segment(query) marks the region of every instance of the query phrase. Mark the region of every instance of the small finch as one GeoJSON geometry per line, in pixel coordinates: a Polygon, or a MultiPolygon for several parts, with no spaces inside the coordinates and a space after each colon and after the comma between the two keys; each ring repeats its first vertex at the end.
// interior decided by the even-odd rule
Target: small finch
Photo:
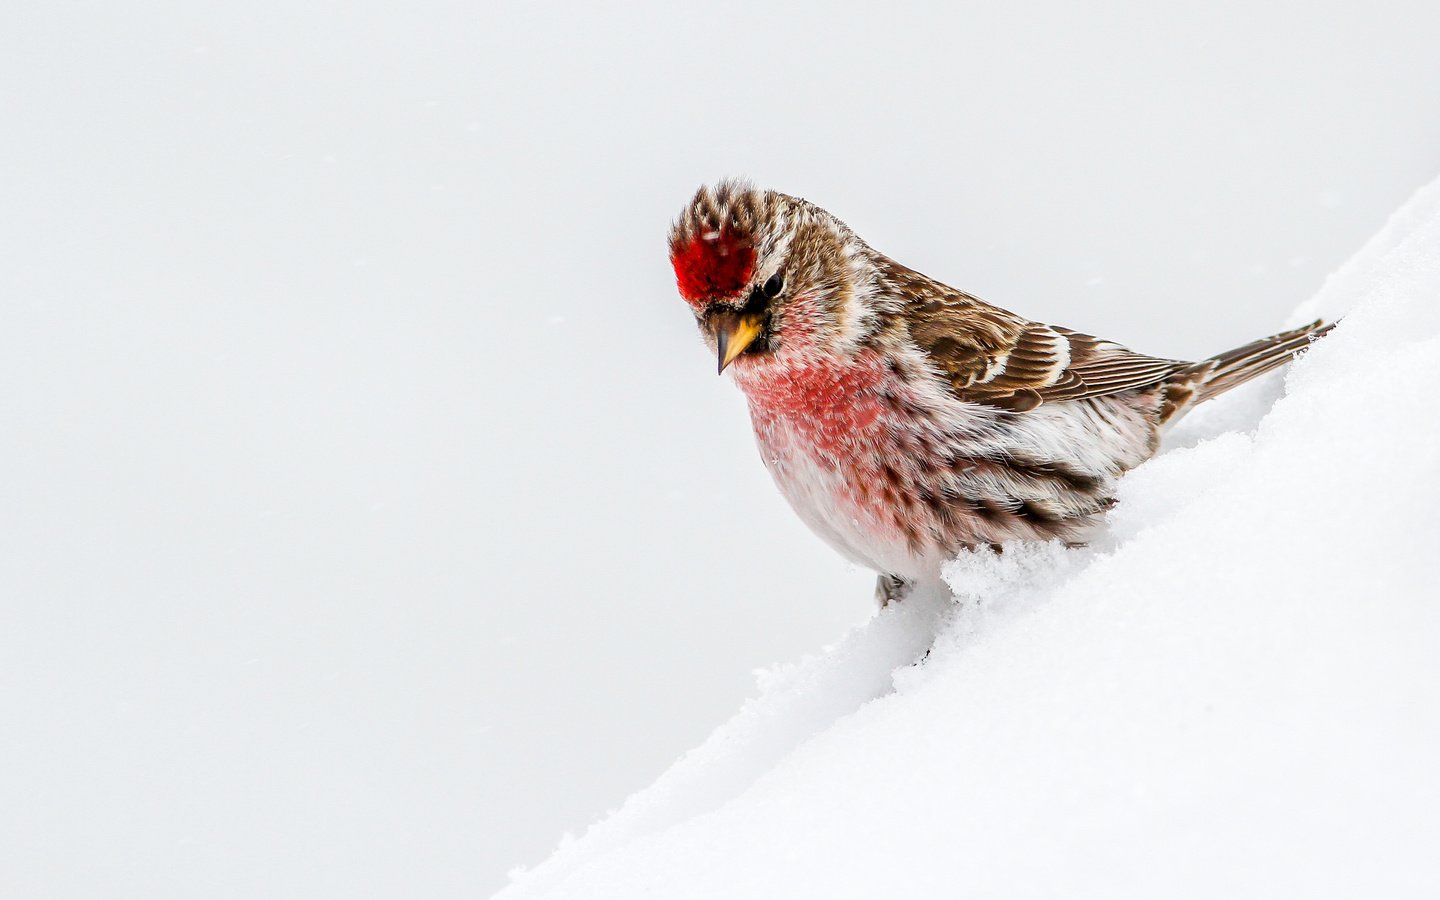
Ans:
{"type": "Polygon", "coordinates": [[[699,190],[669,231],[669,250],[680,293],[689,304],[708,343],[745,394],[761,455],[782,493],[807,526],[845,557],[878,573],[877,596],[882,604],[898,599],[915,583],[937,583],[942,564],[963,549],[1034,540],[1085,543],[1100,525],[1122,474],[1154,455],[1165,430],[1196,405],[1286,363],[1332,326],[1317,322],[1195,362],[1154,358],[1067,328],[1034,322],[922,275],[873,249],[834,215],[802,199],[728,180],[699,190]]]}

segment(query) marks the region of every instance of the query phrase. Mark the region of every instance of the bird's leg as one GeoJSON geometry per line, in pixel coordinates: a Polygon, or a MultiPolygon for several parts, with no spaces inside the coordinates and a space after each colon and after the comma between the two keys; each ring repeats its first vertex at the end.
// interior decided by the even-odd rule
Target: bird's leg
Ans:
{"type": "Polygon", "coordinates": [[[898,576],[887,574],[879,574],[877,578],[876,591],[875,595],[878,605],[882,608],[901,600],[909,593],[912,587],[912,583],[898,576]]]}

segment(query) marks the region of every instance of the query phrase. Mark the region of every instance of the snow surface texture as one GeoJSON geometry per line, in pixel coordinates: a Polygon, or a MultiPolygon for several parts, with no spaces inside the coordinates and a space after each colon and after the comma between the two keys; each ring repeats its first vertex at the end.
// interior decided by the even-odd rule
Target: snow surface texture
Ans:
{"type": "Polygon", "coordinates": [[[930,597],[882,612],[820,656],[760,676],[760,695],[657,781],[532,872],[516,874],[503,898],[1006,896],[1434,896],[1440,892],[1440,775],[1440,603],[1435,560],[1440,531],[1440,185],[1425,188],[1289,322],[1344,315],[1344,323],[1288,372],[1198,410],[1173,437],[1169,450],[1125,479],[1106,543],[1084,551],[1042,546],[962,557],[946,571],[960,604],[930,597]]]}

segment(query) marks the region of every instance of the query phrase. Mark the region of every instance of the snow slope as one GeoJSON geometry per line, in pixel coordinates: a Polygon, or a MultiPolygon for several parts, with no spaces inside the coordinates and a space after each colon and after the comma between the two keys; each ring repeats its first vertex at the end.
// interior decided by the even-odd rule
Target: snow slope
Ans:
{"type": "Polygon", "coordinates": [[[961,604],[923,599],[880,614],[819,656],[760,676],[759,696],[648,788],[533,871],[516,874],[502,898],[1005,896],[1435,896],[1440,888],[1440,588],[1437,584],[1440,486],[1440,181],[1421,191],[1289,324],[1321,314],[1346,320],[1288,372],[1197,411],[1172,438],[1170,450],[1126,478],[1106,544],[1079,552],[1048,546],[957,560],[947,573],[961,604]]]}

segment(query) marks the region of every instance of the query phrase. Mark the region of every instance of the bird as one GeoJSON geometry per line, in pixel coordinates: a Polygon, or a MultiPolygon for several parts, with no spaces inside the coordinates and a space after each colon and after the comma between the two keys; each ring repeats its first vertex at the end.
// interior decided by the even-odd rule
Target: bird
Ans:
{"type": "Polygon", "coordinates": [[[668,230],[668,250],[679,293],[690,308],[722,374],[729,372],[746,399],[758,449],[777,487],[803,522],[842,556],[877,573],[876,599],[882,607],[904,598],[916,584],[939,584],[941,566],[963,551],[1038,540],[1083,546],[1100,531],[1122,475],[1156,454],[1165,431],[1196,406],[1286,363],[1334,326],[1319,320],[1195,362],[1149,356],[1085,333],[1028,319],[915,271],[874,249],[836,216],[803,199],[730,178],[699,189],[668,230]]]}

